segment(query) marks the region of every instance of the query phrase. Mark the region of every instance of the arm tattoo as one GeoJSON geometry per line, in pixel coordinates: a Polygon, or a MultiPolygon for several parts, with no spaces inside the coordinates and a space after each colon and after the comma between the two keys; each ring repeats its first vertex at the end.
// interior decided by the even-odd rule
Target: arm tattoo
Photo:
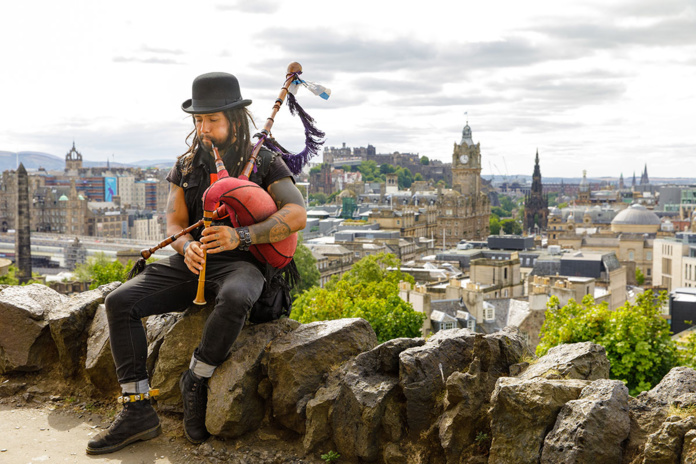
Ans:
{"type": "Polygon", "coordinates": [[[172,214],[176,212],[175,203],[175,193],[179,188],[181,188],[176,185],[172,184],[171,186],[170,193],[168,197],[167,206],[167,214],[172,214]]]}
{"type": "Polygon", "coordinates": [[[291,230],[289,226],[284,222],[282,220],[278,219],[279,222],[271,228],[269,235],[269,242],[274,243],[280,241],[286,238],[291,234],[291,230]]]}
{"type": "Polygon", "coordinates": [[[306,213],[303,207],[293,204],[285,205],[285,206],[266,220],[258,224],[249,227],[252,243],[274,243],[283,240],[295,232],[304,228],[306,219],[306,213]]]}

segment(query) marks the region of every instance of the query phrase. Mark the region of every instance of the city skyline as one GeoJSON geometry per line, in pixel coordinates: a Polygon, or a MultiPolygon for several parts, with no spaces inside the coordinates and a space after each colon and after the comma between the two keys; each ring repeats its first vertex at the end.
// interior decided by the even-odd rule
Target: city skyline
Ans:
{"type": "MultiPolygon", "coordinates": [[[[604,2],[595,1],[455,4],[438,0],[415,6],[392,2],[352,2],[348,7],[309,1],[297,6],[268,0],[253,3],[225,2],[191,7],[185,2],[126,2],[110,7],[85,1],[13,3],[0,7],[4,17],[11,18],[0,32],[9,69],[0,75],[7,111],[3,112],[0,151],[37,151],[63,156],[74,141],[86,160],[131,162],[141,159],[171,160],[185,150],[184,139],[192,123],[179,107],[190,95],[191,82],[196,75],[213,70],[229,71],[239,76],[244,98],[253,99],[252,111],[260,125],[269,114],[289,62],[297,60],[304,65],[304,77],[333,89],[328,102],[303,91],[297,98],[327,134],[326,146],[376,146],[379,153],[410,152],[447,162],[466,122],[471,125],[474,142],[481,142],[483,176],[531,174],[537,148],[544,177],[579,177],[586,168],[590,177],[640,173],[647,162],[651,177],[694,176],[684,172],[685,161],[696,153],[696,139],[690,126],[696,111],[696,6],[687,0],[604,2]]],[[[303,137],[300,121],[281,109],[273,133],[289,149],[300,151],[303,137]]]]}

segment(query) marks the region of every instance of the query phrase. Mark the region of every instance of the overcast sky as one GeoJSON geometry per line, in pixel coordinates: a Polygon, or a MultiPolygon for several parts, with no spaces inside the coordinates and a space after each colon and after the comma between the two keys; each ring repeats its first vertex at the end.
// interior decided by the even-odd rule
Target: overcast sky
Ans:
{"type": "MultiPolygon", "coordinates": [[[[594,176],[640,175],[646,162],[651,177],[696,176],[696,0],[501,1],[321,1],[283,2],[271,0],[213,1],[24,1],[0,5],[0,44],[3,62],[0,78],[4,110],[0,112],[0,150],[45,152],[62,156],[75,144],[86,160],[172,159],[184,151],[191,120],[179,107],[190,96],[192,79],[205,72],[224,71],[238,75],[244,97],[254,100],[251,108],[261,125],[268,116],[291,60],[303,64],[305,79],[323,84],[333,91],[327,102],[305,91],[297,98],[327,134],[325,146],[375,146],[378,153],[411,152],[448,162],[468,117],[475,142],[481,142],[483,174],[532,174],[535,150],[539,150],[543,176],[594,176]]],[[[288,149],[300,151],[304,135],[299,121],[283,108],[276,118],[274,134],[288,149]]]]}

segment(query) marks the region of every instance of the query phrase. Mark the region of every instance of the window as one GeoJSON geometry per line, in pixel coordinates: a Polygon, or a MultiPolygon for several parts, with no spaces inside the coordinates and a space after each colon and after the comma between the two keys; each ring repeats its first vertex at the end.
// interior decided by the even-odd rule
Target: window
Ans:
{"type": "Polygon", "coordinates": [[[441,330],[445,330],[454,329],[455,327],[455,326],[454,322],[443,322],[441,325],[441,330]]]}
{"type": "Polygon", "coordinates": [[[474,329],[475,331],[475,320],[473,319],[469,319],[467,322],[467,328],[473,331],[474,329]]]}
{"type": "Polygon", "coordinates": [[[628,257],[629,261],[634,261],[635,258],[635,254],[633,250],[631,250],[630,252],[629,250],[628,257]]]}
{"type": "Polygon", "coordinates": [[[484,320],[489,321],[493,320],[495,319],[494,308],[485,308],[484,311],[484,320]]]}

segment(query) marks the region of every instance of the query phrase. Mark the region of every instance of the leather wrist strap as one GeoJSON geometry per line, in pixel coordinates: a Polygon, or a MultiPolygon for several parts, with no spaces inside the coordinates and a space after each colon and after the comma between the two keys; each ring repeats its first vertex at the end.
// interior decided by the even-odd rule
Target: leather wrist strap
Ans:
{"type": "Polygon", "coordinates": [[[244,251],[248,251],[252,243],[250,233],[248,227],[240,227],[235,229],[238,235],[240,240],[240,245],[239,243],[238,249],[244,251]]]}

